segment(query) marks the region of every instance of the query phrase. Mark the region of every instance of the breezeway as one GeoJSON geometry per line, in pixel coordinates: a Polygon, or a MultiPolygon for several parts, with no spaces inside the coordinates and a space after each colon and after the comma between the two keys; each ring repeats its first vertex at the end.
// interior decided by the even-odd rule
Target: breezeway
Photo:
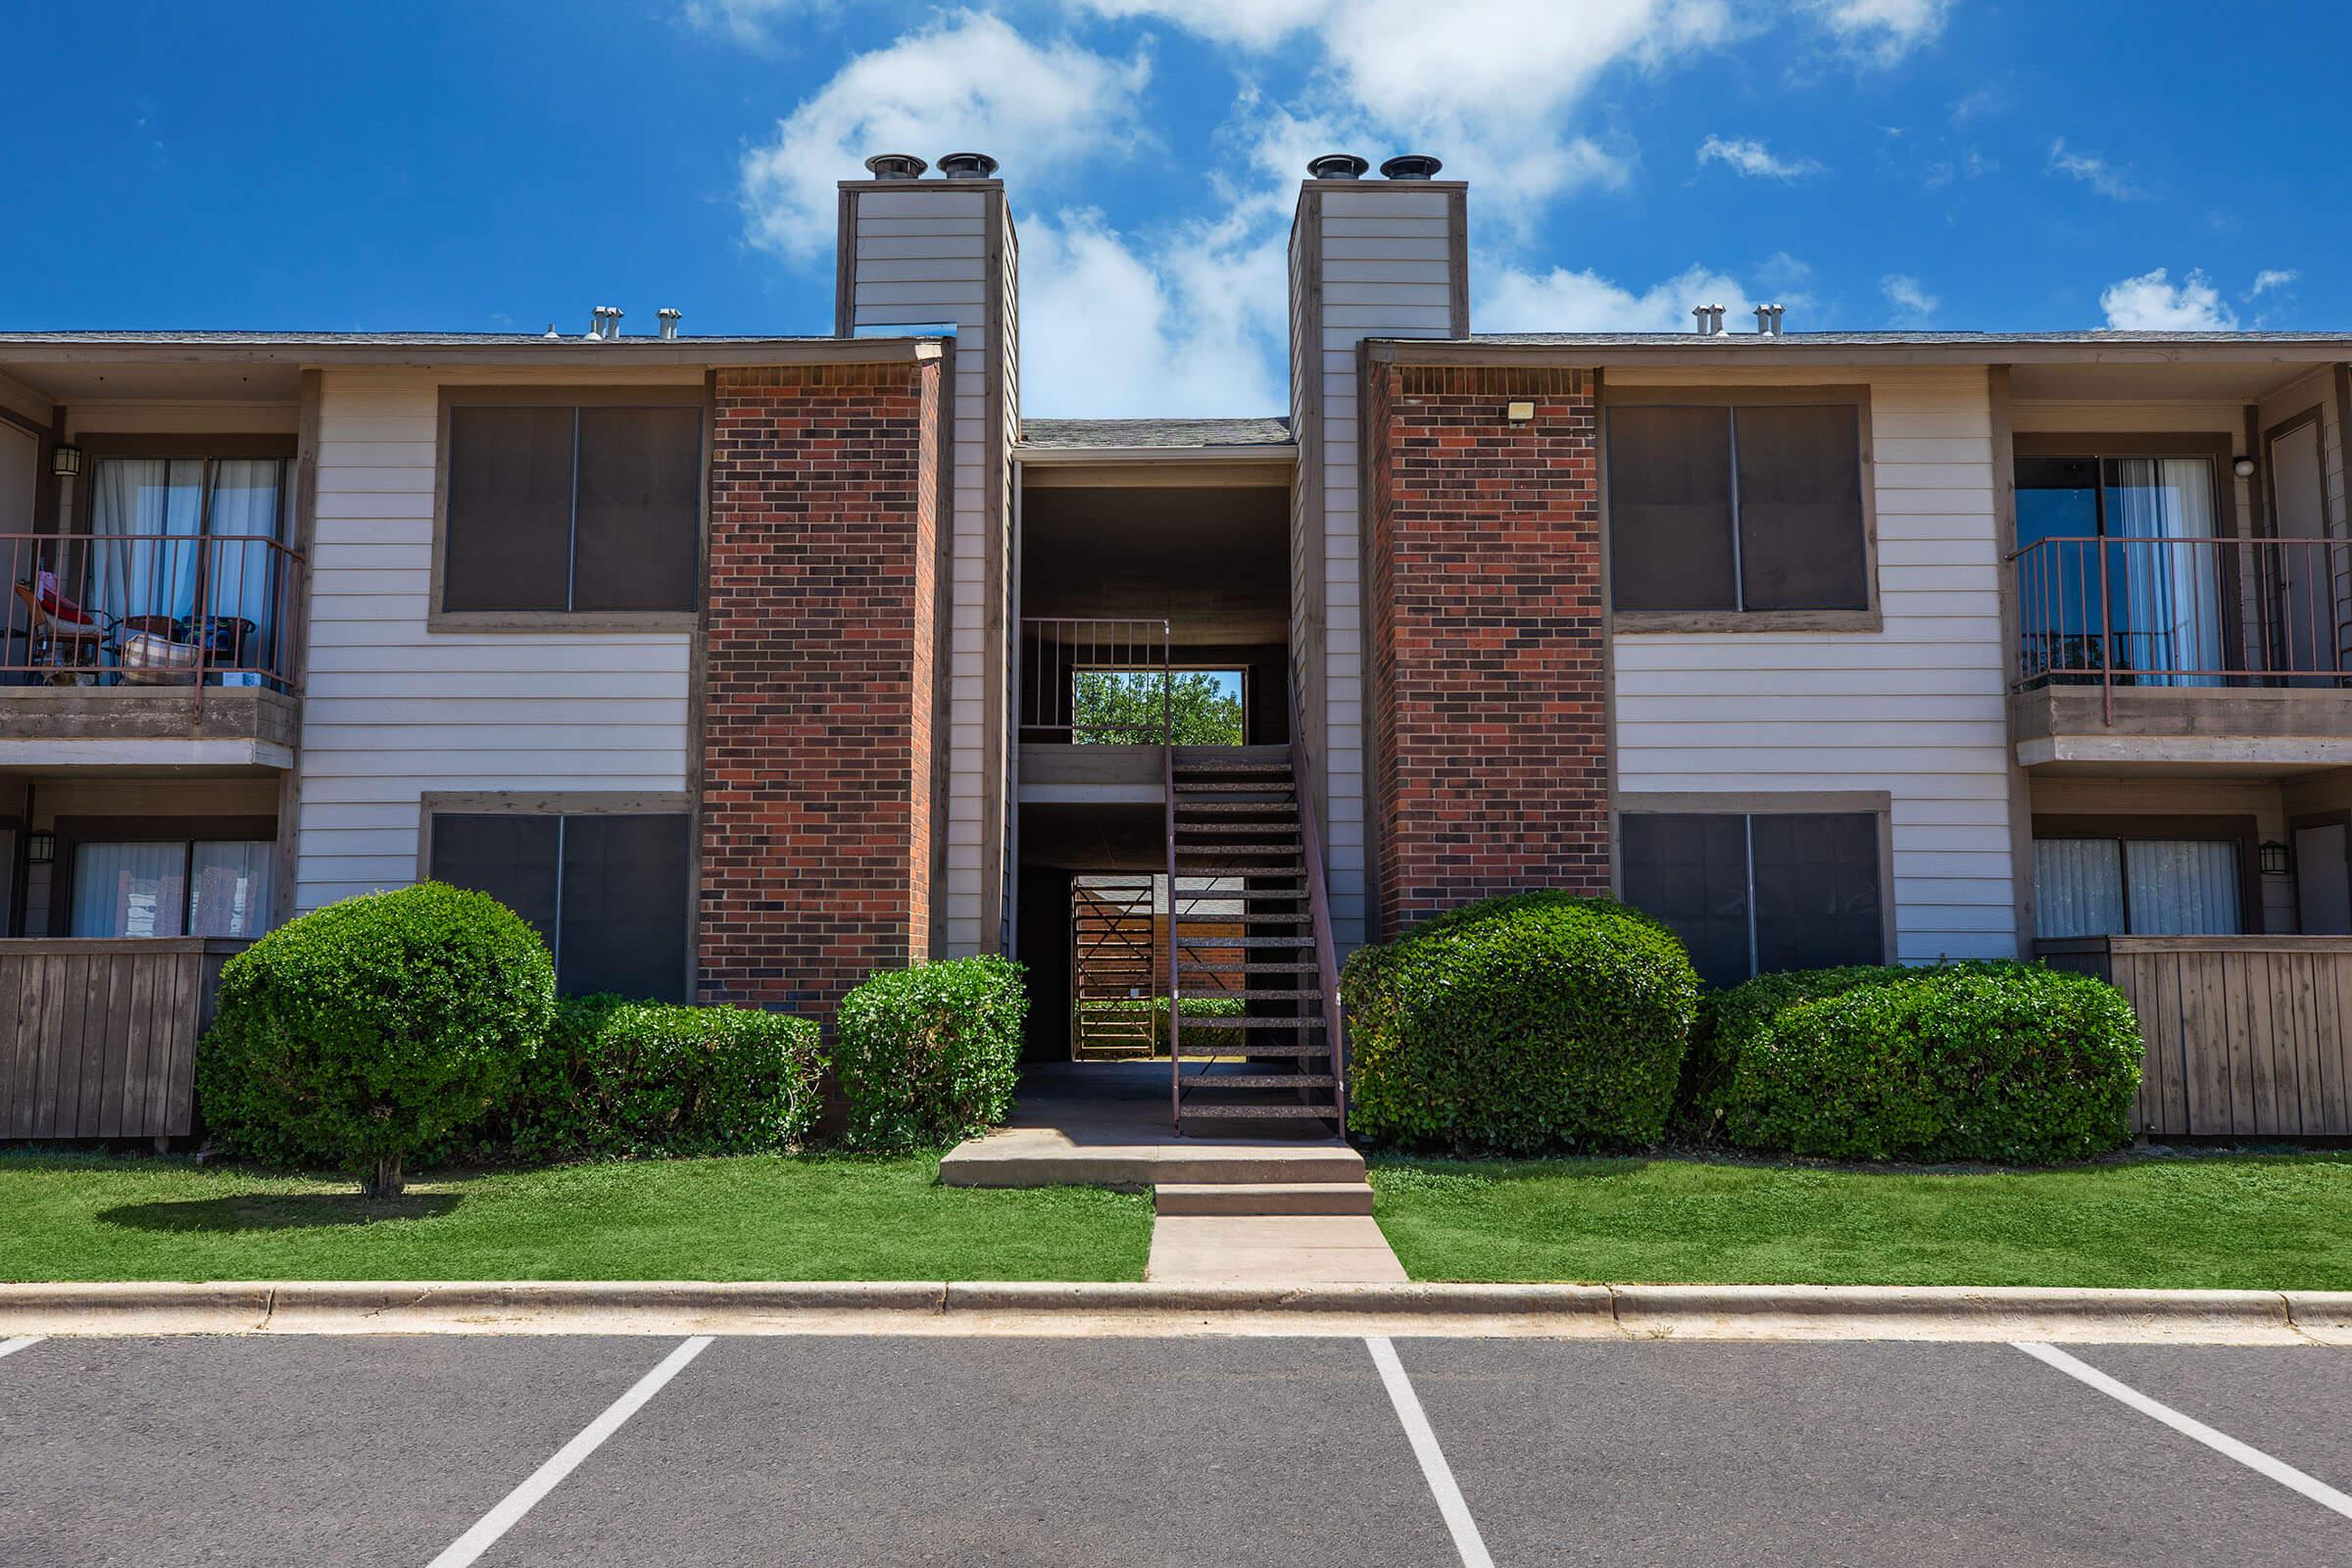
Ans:
{"type": "Polygon", "coordinates": [[[2195,1558],[2248,1565],[2352,1561],[2352,1349],[2317,1348],[1862,1343],[1627,1343],[1443,1338],[598,1337],[429,1335],[46,1339],[0,1343],[0,1561],[14,1563],[580,1564],[1124,1564],[1437,1565],[1611,1563],[2119,1564],[2195,1558]]]}

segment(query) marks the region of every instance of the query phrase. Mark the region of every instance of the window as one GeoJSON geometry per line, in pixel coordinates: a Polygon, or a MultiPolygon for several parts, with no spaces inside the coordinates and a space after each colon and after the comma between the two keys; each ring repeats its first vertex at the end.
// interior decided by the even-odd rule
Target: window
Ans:
{"type": "MultiPolygon", "coordinates": [[[[234,438],[220,438],[220,451],[209,455],[100,454],[95,460],[90,493],[90,538],[86,547],[40,563],[58,575],[53,591],[93,612],[113,633],[96,654],[122,680],[156,681],[159,669],[192,668],[201,645],[209,684],[261,684],[284,667],[278,608],[291,579],[292,558],[283,547],[287,509],[287,461],[266,452],[275,438],[241,444],[249,455],[223,455],[241,446],[234,438]]],[[[172,450],[195,450],[172,440],[172,450]]]]}
{"type": "Polygon", "coordinates": [[[247,938],[262,936],[270,926],[273,844],[268,841],[93,841],[76,844],[74,852],[70,932],[74,937],[141,938],[184,936],[247,938]]]}
{"type": "Polygon", "coordinates": [[[1608,482],[1613,604],[1619,612],[1863,612],[1871,609],[1869,541],[1864,497],[1862,408],[1858,401],[1618,404],[1608,410],[1608,482]]]}
{"type": "Polygon", "coordinates": [[[2210,457],[2021,455],[2015,467],[2022,679],[2094,680],[2104,664],[2113,667],[2121,684],[2219,686],[2233,658],[2225,617],[2227,560],[2216,539],[2216,461],[2210,457]]]}
{"type": "Polygon", "coordinates": [[[610,992],[641,1000],[683,1001],[687,999],[690,900],[690,817],[684,812],[597,811],[561,814],[439,808],[430,814],[428,873],[436,879],[491,894],[539,931],[556,957],[559,989],[570,994],[610,992]]]}
{"type": "Polygon", "coordinates": [[[1736,984],[1759,973],[1832,965],[1886,961],[1878,814],[1870,811],[1776,812],[1627,812],[1621,819],[1624,899],[1664,921],[1683,939],[1701,977],[1716,985],[1736,984]]]}
{"type": "Polygon", "coordinates": [[[692,612],[698,604],[703,414],[698,402],[630,407],[608,403],[531,404],[455,403],[448,410],[439,611],[452,614],[692,612]]]}
{"type": "Polygon", "coordinates": [[[2208,837],[2037,836],[2034,843],[2036,935],[2045,938],[2126,935],[2228,935],[2244,931],[2240,839],[2224,836],[2222,823],[2205,827],[2208,837]]]}

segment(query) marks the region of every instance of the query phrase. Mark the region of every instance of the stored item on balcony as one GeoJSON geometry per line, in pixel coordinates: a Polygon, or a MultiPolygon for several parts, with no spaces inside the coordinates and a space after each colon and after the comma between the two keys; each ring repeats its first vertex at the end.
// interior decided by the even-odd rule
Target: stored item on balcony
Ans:
{"type": "Polygon", "coordinates": [[[28,664],[48,668],[50,682],[58,684],[86,683],[94,677],[110,633],[105,620],[62,593],[55,572],[41,569],[31,579],[15,583],[15,593],[27,613],[28,664]]]}
{"type": "Polygon", "coordinates": [[[193,683],[200,650],[193,640],[183,640],[186,623],[169,615],[141,615],[125,618],[118,652],[118,666],[122,683],[137,685],[185,685],[193,683]]]}

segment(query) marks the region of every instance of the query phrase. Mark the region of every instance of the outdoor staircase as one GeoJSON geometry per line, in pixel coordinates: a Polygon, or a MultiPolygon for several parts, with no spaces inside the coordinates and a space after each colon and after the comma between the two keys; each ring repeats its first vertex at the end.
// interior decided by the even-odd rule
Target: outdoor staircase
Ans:
{"type": "Polygon", "coordinates": [[[1336,970],[1321,884],[1321,858],[1314,824],[1301,809],[1296,755],[1291,747],[1172,747],[1168,754],[1169,980],[1174,1111],[1179,1133],[1195,1131],[1200,1119],[1324,1123],[1336,1135],[1344,1126],[1343,1065],[1332,1022],[1336,970]],[[1203,999],[1227,999],[1240,1004],[1239,1016],[1205,1016],[1186,1004],[1203,999]]]}
{"type": "Polygon", "coordinates": [[[1072,1038],[1074,1058],[1092,1061],[1144,1058],[1155,1054],[1154,1020],[1151,1007],[1160,989],[1153,953],[1154,882],[1149,874],[1079,877],[1072,890],[1072,1038]]]}

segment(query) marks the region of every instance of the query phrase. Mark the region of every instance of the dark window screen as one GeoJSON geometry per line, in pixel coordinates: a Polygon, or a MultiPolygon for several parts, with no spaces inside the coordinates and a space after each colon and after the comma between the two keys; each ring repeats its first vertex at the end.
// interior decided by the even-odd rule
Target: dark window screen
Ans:
{"type": "Polygon", "coordinates": [[[567,609],[574,411],[569,408],[453,407],[450,416],[442,604],[449,611],[567,609]]]}
{"type": "Polygon", "coordinates": [[[579,467],[572,609],[583,611],[655,611],[694,609],[697,592],[702,413],[694,407],[619,408],[587,407],[579,410],[579,467]]]}
{"type": "Polygon", "coordinates": [[[1747,610],[1868,609],[1867,578],[1857,412],[1851,405],[1740,407],[1736,417],[1743,605],[1747,610]]]}
{"type": "Polygon", "coordinates": [[[1730,411],[1719,407],[1625,406],[1608,412],[1609,495],[1612,589],[1615,607],[1628,611],[1729,610],[1737,608],[1733,538],[1730,411]]]}
{"type": "Polygon", "coordinates": [[[610,992],[635,999],[685,1002],[690,818],[682,814],[660,815],[574,815],[565,819],[564,849],[564,938],[559,964],[559,989],[571,994],[610,992]]]}
{"type": "Polygon", "coordinates": [[[1885,962],[1877,817],[1871,813],[1758,814],[1751,816],[1757,972],[1885,962]]]}
{"type": "Polygon", "coordinates": [[[557,942],[559,817],[507,813],[435,813],[432,824],[430,866],[433,879],[491,895],[534,927],[553,949],[557,942]]]}
{"type": "Polygon", "coordinates": [[[1663,921],[1683,940],[1700,976],[1714,985],[1736,984],[1749,976],[1749,938],[1744,817],[1735,814],[1629,813],[1622,817],[1623,878],[1625,901],[1663,921]]]}

